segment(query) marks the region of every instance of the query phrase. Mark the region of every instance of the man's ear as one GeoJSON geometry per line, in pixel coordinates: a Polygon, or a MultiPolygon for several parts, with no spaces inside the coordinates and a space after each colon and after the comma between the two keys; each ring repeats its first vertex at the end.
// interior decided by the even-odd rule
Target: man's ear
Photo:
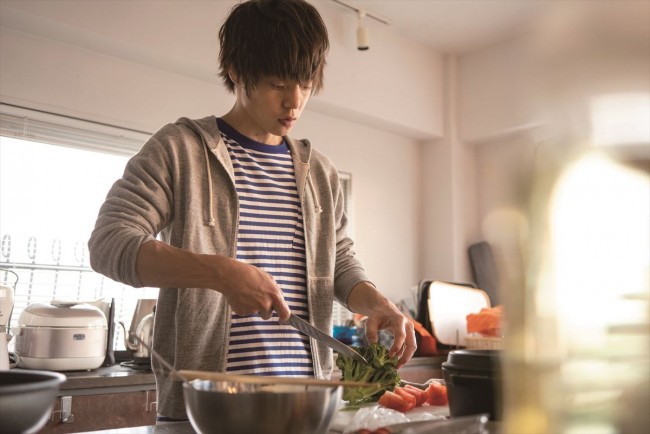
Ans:
{"type": "Polygon", "coordinates": [[[230,69],[228,72],[228,75],[231,80],[235,85],[235,87],[239,87],[243,85],[242,84],[239,80],[239,76],[238,75],[234,70],[230,69]]]}

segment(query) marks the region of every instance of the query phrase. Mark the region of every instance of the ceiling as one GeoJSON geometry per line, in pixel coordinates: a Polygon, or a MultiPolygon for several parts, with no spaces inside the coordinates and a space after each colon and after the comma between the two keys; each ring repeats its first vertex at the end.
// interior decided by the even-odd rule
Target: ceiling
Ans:
{"type": "MultiPolygon", "coordinates": [[[[549,1],[525,0],[341,0],[349,5],[386,18],[390,21],[390,31],[422,43],[441,53],[465,53],[496,43],[513,35],[548,6],[549,1]]],[[[224,16],[237,0],[102,0],[90,1],[68,0],[0,0],[0,7],[19,10],[51,20],[93,30],[100,33],[111,33],[115,28],[129,31],[142,28],[142,19],[146,20],[148,28],[156,29],[156,20],[162,16],[167,23],[176,19],[184,21],[194,20],[193,32],[214,28],[215,17],[224,16]]],[[[345,14],[355,15],[354,11],[330,0],[309,0],[318,6],[345,14]]],[[[385,25],[375,20],[368,20],[367,26],[372,34],[373,28],[385,25]]],[[[3,25],[16,26],[14,16],[3,19],[3,25]]],[[[168,27],[166,31],[151,34],[160,37],[170,32],[168,27]]]]}
{"type": "MultiPolygon", "coordinates": [[[[521,0],[343,0],[343,2],[372,14],[380,16],[389,20],[391,29],[402,36],[418,41],[442,53],[455,53],[460,54],[483,48],[513,36],[550,6],[549,1],[521,0]]],[[[377,21],[368,20],[368,26],[379,26],[384,25],[377,21]]],[[[337,5],[343,11],[355,12],[341,5],[337,5]]]]}
{"type": "MultiPolygon", "coordinates": [[[[181,53],[182,58],[205,59],[205,53],[213,53],[216,42],[215,27],[216,17],[225,16],[230,8],[239,0],[47,0],[0,0],[0,24],[36,34],[82,43],[85,38],[96,37],[93,46],[126,45],[125,50],[133,50],[133,43],[149,49],[165,47],[163,55],[181,53]],[[84,29],[86,33],[80,34],[79,29],[84,29]]],[[[516,36],[553,7],[563,16],[570,16],[568,5],[586,5],[584,0],[339,0],[349,5],[388,19],[390,31],[430,47],[440,53],[464,54],[493,45],[516,36]]],[[[577,15],[585,15],[585,9],[592,10],[597,5],[613,5],[604,13],[620,29],[638,40],[650,38],[650,0],[605,0],[590,4],[588,8],[582,8],[577,15]]],[[[354,11],[331,0],[309,0],[320,7],[343,14],[355,15],[354,11]]],[[[386,24],[366,18],[371,37],[373,30],[386,24]]],[[[597,27],[612,27],[601,19],[597,27]]]]}

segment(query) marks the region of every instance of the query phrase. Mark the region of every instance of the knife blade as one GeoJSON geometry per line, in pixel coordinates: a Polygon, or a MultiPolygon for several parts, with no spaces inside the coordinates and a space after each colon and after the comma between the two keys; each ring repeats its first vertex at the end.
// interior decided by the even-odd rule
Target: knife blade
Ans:
{"type": "Polygon", "coordinates": [[[289,324],[298,330],[324,344],[341,354],[353,358],[354,360],[368,364],[368,361],[363,356],[347,345],[341,342],[294,314],[293,313],[289,319],[289,324]]]}

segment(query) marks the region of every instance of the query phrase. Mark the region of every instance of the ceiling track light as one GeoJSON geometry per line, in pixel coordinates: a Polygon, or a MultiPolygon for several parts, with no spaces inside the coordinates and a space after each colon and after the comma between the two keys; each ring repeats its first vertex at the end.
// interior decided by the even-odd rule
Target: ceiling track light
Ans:
{"type": "Polygon", "coordinates": [[[364,51],[369,49],[369,33],[368,28],[363,26],[363,19],[366,15],[365,11],[361,10],[357,12],[357,17],[358,25],[356,33],[357,37],[357,46],[358,50],[364,51]]]}
{"type": "Polygon", "coordinates": [[[364,51],[369,49],[369,33],[368,28],[363,25],[363,20],[367,17],[387,25],[391,24],[389,20],[381,16],[356,7],[341,0],[331,0],[336,3],[355,11],[357,15],[357,29],[356,33],[357,39],[357,46],[358,50],[364,51]]]}

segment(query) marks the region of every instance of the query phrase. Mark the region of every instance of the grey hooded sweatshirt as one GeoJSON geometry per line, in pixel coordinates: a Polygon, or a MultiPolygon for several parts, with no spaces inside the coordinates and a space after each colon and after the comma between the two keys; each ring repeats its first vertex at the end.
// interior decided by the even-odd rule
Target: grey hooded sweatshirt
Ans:
{"type": "MultiPolygon", "coordinates": [[[[89,241],[90,263],[94,270],[112,279],[134,287],[142,287],[135,266],[138,249],[143,243],[156,238],[177,247],[201,254],[218,254],[235,258],[239,209],[232,164],[213,115],[199,120],[183,118],[160,129],[127,164],[122,178],[115,182],[100,210],[96,225],[89,241]]],[[[346,232],[347,220],[337,171],[329,159],[314,149],[307,140],[296,141],[286,137],[292,156],[304,223],[310,322],[328,333],[332,325],[332,305],[334,297],[345,306],[351,290],[357,283],[369,280],[353,251],[353,244],[346,232]]],[[[223,372],[226,366],[231,309],[219,291],[199,288],[160,288],[154,326],[154,349],[177,369],[186,369],[223,372]]],[[[174,380],[154,358],[158,396],[158,413],[171,418],[186,418],[180,382],[174,380]]],[[[311,339],[315,377],[329,378],[332,371],[333,351],[311,339]]]]}

